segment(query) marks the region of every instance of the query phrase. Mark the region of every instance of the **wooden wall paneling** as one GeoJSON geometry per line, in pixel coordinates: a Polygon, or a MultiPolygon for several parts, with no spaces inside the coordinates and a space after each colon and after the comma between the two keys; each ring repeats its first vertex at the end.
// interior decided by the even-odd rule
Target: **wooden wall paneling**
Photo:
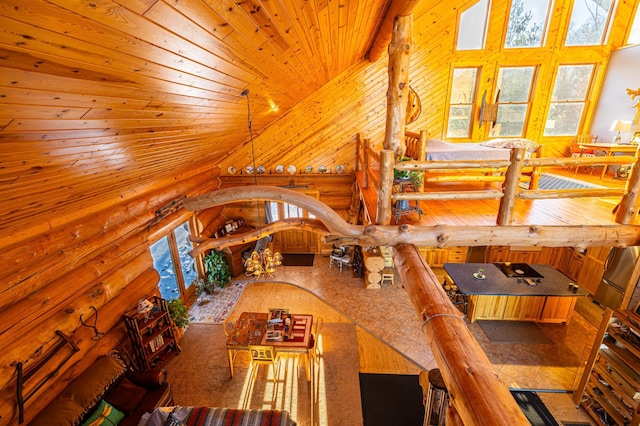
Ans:
{"type": "Polygon", "coordinates": [[[149,265],[152,265],[148,243],[142,234],[137,234],[136,236],[125,241],[119,245],[80,265],[71,273],[73,285],[69,285],[69,274],[48,283],[25,299],[18,299],[12,304],[3,309],[2,317],[12,319],[8,321],[4,321],[0,327],[0,334],[11,330],[22,329],[38,318],[43,319],[52,314],[52,309],[72,299],[75,292],[89,288],[100,280],[106,280],[114,274],[119,277],[117,271],[119,267],[123,272],[127,272],[126,264],[141,255],[148,254],[149,265]]]}
{"type": "MultiPolygon", "coordinates": [[[[27,410],[27,419],[31,418],[58,394],[70,380],[65,374],[73,371],[73,378],[91,364],[96,357],[107,352],[114,347],[116,343],[127,337],[121,319],[123,312],[133,306],[141,298],[157,293],[158,276],[156,271],[148,268],[148,260],[137,268],[139,275],[127,282],[114,281],[105,286],[99,285],[77,295],[75,299],[63,307],[48,319],[29,331],[6,340],[6,346],[16,349],[7,351],[1,358],[10,361],[2,364],[2,376],[5,380],[0,385],[0,415],[3,419],[11,419],[15,409],[15,379],[10,362],[18,360],[28,361],[33,355],[37,356],[39,347],[43,347],[42,353],[46,353],[46,345],[51,344],[49,336],[58,329],[68,332],[81,349],[74,357],[73,361],[78,363],[65,365],[60,374],[40,391],[38,397],[30,401],[27,410]],[[94,340],[95,333],[92,329],[82,326],[79,321],[80,313],[84,314],[85,323],[92,324],[94,316],[88,305],[94,305],[98,310],[98,320],[96,324],[99,331],[104,334],[100,340],[94,340]]],[[[6,334],[1,339],[5,340],[6,334]]]]}
{"type": "Polygon", "coordinates": [[[0,307],[4,307],[35,291],[47,283],[62,276],[89,258],[99,253],[131,232],[141,229],[155,217],[154,210],[181,195],[207,193],[211,188],[211,181],[205,180],[204,184],[200,182],[210,174],[206,173],[182,181],[179,185],[154,192],[148,193],[147,198],[139,198],[111,209],[94,214],[90,223],[76,222],[61,227],[26,242],[18,241],[0,251],[0,259],[4,262],[5,268],[0,276],[4,283],[0,296],[0,307]]]}
{"type": "MultiPolygon", "coordinates": [[[[16,361],[23,361],[28,368],[28,363],[38,358],[42,353],[46,353],[48,349],[56,341],[52,337],[58,329],[78,341],[79,331],[85,331],[79,320],[81,314],[86,324],[92,324],[95,319],[90,306],[94,306],[98,312],[98,318],[96,325],[100,333],[106,333],[119,322],[119,318],[124,311],[125,307],[133,305],[136,301],[157,289],[159,278],[157,271],[148,267],[148,259],[141,258],[133,260],[133,265],[126,267],[139,275],[125,281],[118,281],[117,277],[104,283],[99,283],[85,291],[76,294],[75,298],[62,306],[47,318],[37,322],[37,326],[26,327],[3,335],[1,339],[6,349],[0,356],[2,379],[0,383],[0,389],[4,388],[9,380],[14,379],[11,364],[16,361]],[[119,303],[109,303],[115,299],[119,303]]],[[[94,330],[90,329],[89,341],[95,336],[94,330]]]]}

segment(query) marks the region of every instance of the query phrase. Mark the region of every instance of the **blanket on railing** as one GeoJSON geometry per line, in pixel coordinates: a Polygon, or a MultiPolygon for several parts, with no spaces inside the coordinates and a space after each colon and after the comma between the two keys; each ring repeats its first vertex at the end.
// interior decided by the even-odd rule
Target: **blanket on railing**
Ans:
{"type": "Polygon", "coordinates": [[[159,426],[170,425],[201,426],[296,426],[297,422],[293,421],[287,411],[256,409],[236,409],[230,408],[208,407],[176,406],[174,407],[162,407],[157,409],[146,418],[141,419],[139,426],[159,426]]]}

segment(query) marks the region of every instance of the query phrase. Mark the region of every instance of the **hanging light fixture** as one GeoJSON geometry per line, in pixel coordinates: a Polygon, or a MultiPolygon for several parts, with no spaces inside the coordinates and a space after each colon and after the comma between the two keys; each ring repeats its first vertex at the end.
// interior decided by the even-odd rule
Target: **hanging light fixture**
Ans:
{"type": "MultiPolygon", "coordinates": [[[[244,265],[246,274],[250,276],[252,275],[257,279],[263,276],[268,276],[273,278],[275,275],[276,267],[282,264],[282,255],[278,252],[273,253],[268,247],[260,250],[253,251],[250,257],[246,260],[244,265]]],[[[248,127],[250,138],[253,171],[256,171],[255,151],[253,138],[249,96],[249,89],[245,89],[240,95],[247,98],[248,123],[248,127]]],[[[258,223],[261,239],[267,236],[262,236],[261,227],[260,202],[256,201],[258,216],[258,223]]],[[[257,178],[257,173],[254,172],[254,184],[258,187],[257,178]]]]}
{"type": "Polygon", "coordinates": [[[271,249],[267,248],[260,251],[253,251],[251,257],[246,260],[245,265],[245,273],[250,276],[253,275],[257,279],[263,276],[268,276],[272,278],[275,277],[276,267],[282,265],[282,257],[279,252],[273,253],[271,249]]]}

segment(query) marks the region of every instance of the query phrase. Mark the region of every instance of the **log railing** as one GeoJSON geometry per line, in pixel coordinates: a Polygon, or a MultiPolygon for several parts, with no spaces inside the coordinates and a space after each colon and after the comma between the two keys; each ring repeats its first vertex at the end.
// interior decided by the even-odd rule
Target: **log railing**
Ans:
{"type": "MultiPolygon", "coordinates": [[[[396,162],[390,167],[400,171],[449,172],[448,176],[429,177],[428,182],[449,182],[453,181],[482,182],[500,182],[500,189],[451,191],[437,191],[402,193],[391,194],[391,200],[460,200],[501,199],[496,221],[498,225],[510,225],[516,198],[525,200],[599,197],[622,197],[616,216],[616,223],[631,224],[636,213],[635,207],[640,189],[640,181],[638,167],[638,156],[623,156],[548,158],[525,158],[525,148],[513,148],[510,160],[409,161],[396,162]],[[538,190],[536,188],[541,168],[546,167],[624,165],[633,164],[632,173],[624,189],[602,188],[538,190]],[[520,189],[519,184],[524,180],[533,182],[529,189],[520,189]]],[[[376,189],[380,190],[383,177],[391,176],[380,163],[378,154],[373,150],[369,141],[363,149],[358,151],[364,156],[363,163],[372,169],[363,171],[369,178],[369,184],[376,182],[373,176],[378,176],[376,189]],[[380,164],[380,170],[373,169],[371,158],[376,158],[376,165],[380,164]]],[[[425,158],[425,152],[407,144],[407,154],[420,158],[425,158]]],[[[378,215],[391,217],[389,213],[378,211],[378,215]]]]}

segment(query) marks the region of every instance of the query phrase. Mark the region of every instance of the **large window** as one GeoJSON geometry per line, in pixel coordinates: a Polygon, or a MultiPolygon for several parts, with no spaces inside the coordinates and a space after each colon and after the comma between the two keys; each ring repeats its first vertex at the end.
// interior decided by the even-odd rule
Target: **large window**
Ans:
{"type": "Polygon", "coordinates": [[[160,278],[158,285],[162,297],[168,300],[179,298],[188,298],[188,293],[191,285],[198,275],[196,267],[195,260],[187,253],[192,249],[192,245],[188,238],[190,231],[190,227],[189,222],[184,222],[175,228],[151,245],[151,255],[153,259],[154,268],[158,271],[160,278]]]}
{"type": "Polygon", "coordinates": [[[269,221],[276,221],[280,219],[297,218],[315,218],[315,215],[299,207],[292,204],[270,201],[268,207],[270,215],[269,221]]]}
{"type": "Polygon", "coordinates": [[[544,132],[544,136],[575,136],[578,132],[579,127],[583,116],[585,105],[592,79],[594,67],[591,63],[587,65],[580,65],[560,66],[558,70],[544,132]]]}
{"type": "Polygon", "coordinates": [[[497,89],[499,93],[499,101],[497,118],[497,122],[492,131],[492,136],[500,136],[519,137],[523,136],[524,127],[527,119],[532,90],[535,67],[509,67],[499,69],[497,84],[497,89]]]}
{"type": "Polygon", "coordinates": [[[530,48],[543,46],[546,35],[547,28],[547,24],[550,14],[552,0],[513,0],[511,6],[505,44],[505,48],[530,48]]]}
{"type": "Polygon", "coordinates": [[[608,25],[612,16],[613,4],[613,0],[581,0],[574,3],[565,45],[570,46],[600,45],[605,43],[608,25]]]}
{"type": "Polygon", "coordinates": [[[478,68],[456,68],[453,72],[449,109],[448,123],[446,136],[449,138],[468,138],[470,131],[472,114],[474,105],[477,82],[478,68]]]}
{"type": "Polygon", "coordinates": [[[460,14],[460,18],[458,28],[457,50],[479,50],[484,49],[488,18],[488,14],[490,9],[490,0],[480,0],[475,4],[460,14]]]}

